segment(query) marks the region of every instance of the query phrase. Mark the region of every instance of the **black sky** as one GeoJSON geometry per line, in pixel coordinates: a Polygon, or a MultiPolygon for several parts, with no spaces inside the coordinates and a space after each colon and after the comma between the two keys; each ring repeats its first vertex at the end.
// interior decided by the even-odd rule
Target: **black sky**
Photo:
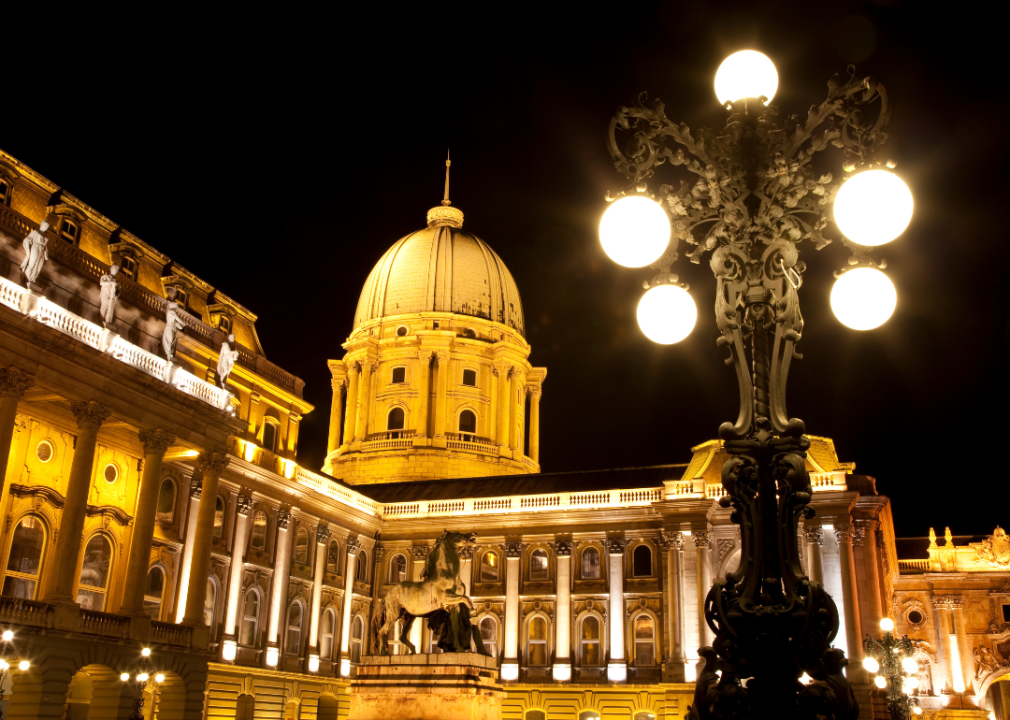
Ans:
{"type": "Polygon", "coordinates": [[[360,289],[370,268],[394,240],[423,226],[425,211],[441,199],[444,153],[452,148],[452,202],[466,213],[465,228],[487,240],[511,269],[522,295],[533,363],[549,368],[542,405],[542,463],[545,471],[685,462],[691,445],[713,437],[720,422],[736,417],[736,383],[716,342],[709,267],[677,263],[701,311],[694,334],[677,346],[657,347],[641,336],[633,314],[649,272],[620,268],[604,257],[595,234],[605,193],[623,188],[604,146],[607,123],[616,105],[633,103],[640,90],[665,100],[668,116],[693,126],[723,124],[710,82],[723,56],[749,46],[767,53],[778,66],[782,114],[802,113],[825,98],[827,79],[851,63],[888,86],[893,112],[887,151],[914,192],[917,212],[904,236],[881,250],[900,297],[896,315],[879,330],[860,334],[840,326],[827,307],[832,273],[848,256],[839,242],[822,251],[800,247],[809,268],[801,296],[807,327],[790,381],[790,414],[806,419],[808,432],[834,438],[841,457],[878,479],[878,489],[894,498],[898,534],[919,535],[948,524],[956,534],[984,533],[1010,520],[1002,501],[1003,473],[988,467],[1004,441],[1008,351],[1006,204],[1006,82],[1002,29],[970,4],[938,11],[913,0],[874,3],[625,3],[598,8],[472,4],[468,8],[376,6],[374,14],[271,5],[272,13],[174,14],[151,6],[137,15],[4,19],[25,31],[21,51],[6,59],[0,146],[255,312],[268,358],[306,380],[306,398],[318,407],[303,423],[300,461],[318,469],[325,449],[330,390],[326,359],[341,356],[360,289]]]}

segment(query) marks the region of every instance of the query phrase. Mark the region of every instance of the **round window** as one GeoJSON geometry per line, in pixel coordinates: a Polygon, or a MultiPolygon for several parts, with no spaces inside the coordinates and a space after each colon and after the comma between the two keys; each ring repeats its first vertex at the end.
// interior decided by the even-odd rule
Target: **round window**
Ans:
{"type": "Polygon", "coordinates": [[[36,454],[40,462],[45,463],[49,462],[53,457],[55,453],[52,443],[48,440],[43,440],[37,445],[36,454]]]}
{"type": "Polygon", "coordinates": [[[921,612],[917,610],[912,610],[908,613],[907,618],[908,622],[913,625],[917,625],[923,622],[924,618],[921,612]]]}
{"type": "Polygon", "coordinates": [[[104,476],[107,482],[111,483],[115,483],[117,481],[119,473],[118,467],[114,463],[109,463],[104,470],[104,476]]]}
{"type": "Polygon", "coordinates": [[[399,337],[403,337],[407,335],[409,329],[405,326],[399,326],[396,331],[396,335],[399,337]]]}

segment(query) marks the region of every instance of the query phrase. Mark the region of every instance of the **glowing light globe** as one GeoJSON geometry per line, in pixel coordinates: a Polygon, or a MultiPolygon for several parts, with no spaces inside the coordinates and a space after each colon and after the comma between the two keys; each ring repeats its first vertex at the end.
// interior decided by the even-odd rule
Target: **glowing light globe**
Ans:
{"type": "Polygon", "coordinates": [[[871,656],[866,656],[862,662],[863,667],[870,673],[877,673],[880,667],[878,661],[871,656]]]}
{"type": "Polygon", "coordinates": [[[633,195],[613,201],[602,217],[599,230],[602,245],[607,255],[615,262],[622,266],[636,268],[649,265],[661,256],[669,243],[671,230],[667,214],[658,203],[645,196],[633,195]]]}
{"type": "Polygon", "coordinates": [[[916,677],[905,677],[903,681],[903,691],[907,694],[911,694],[918,686],[918,681],[916,677]]]}
{"type": "Polygon", "coordinates": [[[912,712],[916,715],[921,715],[922,713],[922,708],[917,706],[912,708],[912,712]]]}
{"type": "Polygon", "coordinates": [[[894,622],[890,618],[886,618],[881,619],[879,625],[882,631],[887,632],[893,631],[894,627],[894,622]]]}
{"type": "Polygon", "coordinates": [[[905,657],[902,661],[902,666],[905,672],[910,673],[916,673],[918,670],[918,663],[911,657],[905,657]]]}
{"type": "Polygon", "coordinates": [[[122,672],[120,676],[120,680],[125,682],[129,680],[129,674],[125,672],[122,672]]]}
{"type": "Polygon", "coordinates": [[[10,642],[13,638],[13,631],[9,630],[5,630],[2,635],[3,642],[10,642]]]}
{"type": "Polygon", "coordinates": [[[30,665],[29,661],[25,660],[21,660],[23,661],[20,661],[18,666],[21,671],[25,671],[29,669],[30,665]]]}
{"type": "Polygon", "coordinates": [[[639,325],[645,335],[654,342],[661,344],[672,344],[678,342],[688,336],[696,323],[697,315],[696,305],[687,291],[680,287],[672,285],[657,285],[646,292],[638,305],[637,316],[639,325]]]}
{"type": "MultiPolygon", "coordinates": [[[[833,312],[841,323],[852,329],[859,330],[869,330],[878,327],[888,320],[893,313],[896,306],[896,291],[893,284],[885,274],[873,268],[863,268],[850,270],[839,277],[836,281],[831,292],[830,301],[833,312]]],[[[882,629],[886,620],[893,630],[893,622],[888,617],[881,621],[882,629]]]]}
{"type": "Polygon", "coordinates": [[[886,679],[882,676],[877,675],[874,679],[874,683],[878,689],[883,689],[886,687],[887,683],[886,679]]]}
{"type": "Polygon", "coordinates": [[[843,234],[855,243],[866,246],[878,246],[891,241],[897,237],[907,228],[913,214],[913,197],[907,185],[896,175],[884,170],[869,170],[855,175],[845,182],[838,191],[834,204],[834,219],[843,234]]]}
{"type": "Polygon", "coordinates": [[[757,98],[763,96],[769,101],[773,98],[777,90],[778,78],[776,68],[770,59],[762,53],[752,50],[745,50],[733,54],[726,58],[720,66],[715,76],[715,92],[720,103],[733,102],[747,98],[757,98]]]}

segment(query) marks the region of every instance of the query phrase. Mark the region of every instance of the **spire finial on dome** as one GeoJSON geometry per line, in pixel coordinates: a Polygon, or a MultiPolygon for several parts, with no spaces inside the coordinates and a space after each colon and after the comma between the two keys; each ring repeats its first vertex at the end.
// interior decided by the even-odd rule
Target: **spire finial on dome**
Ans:
{"type": "Polygon", "coordinates": [[[449,158],[449,151],[447,150],[446,168],[445,187],[444,199],[442,201],[442,206],[447,206],[451,205],[449,197],[449,175],[451,162],[449,158]]]}

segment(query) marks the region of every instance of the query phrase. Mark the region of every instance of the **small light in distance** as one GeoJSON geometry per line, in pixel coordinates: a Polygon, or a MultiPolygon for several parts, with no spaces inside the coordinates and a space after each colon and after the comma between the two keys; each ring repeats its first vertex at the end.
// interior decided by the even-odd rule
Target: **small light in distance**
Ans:
{"type": "Polygon", "coordinates": [[[616,264],[633,268],[643,267],[652,263],[662,256],[669,243],[671,232],[669,220],[665,211],[657,202],[643,195],[631,195],[619,199],[610,204],[600,221],[599,234],[604,251],[616,264]]]}
{"type": "Polygon", "coordinates": [[[161,673],[157,673],[155,677],[155,681],[160,684],[161,683],[165,680],[165,675],[161,673]]]}
{"type": "Polygon", "coordinates": [[[13,640],[14,635],[13,631],[8,629],[3,632],[2,638],[4,642],[9,642],[13,640]]]}
{"type": "Polygon", "coordinates": [[[896,306],[897,297],[894,285],[886,275],[877,269],[868,267],[861,267],[847,271],[836,280],[830,295],[830,303],[835,316],[843,325],[855,330],[871,330],[885,323],[892,315],[896,306]]]}
{"type": "Polygon", "coordinates": [[[904,232],[912,217],[914,204],[910,189],[897,175],[885,170],[874,169],[858,173],[847,180],[838,191],[834,203],[834,218],[841,232],[854,242],[864,246],[878,246],[892,241],[904,232]]]}
{"type": "Polygon", "coordinates": [[[644,334],[652,341],[661,344],[673,344],[686,338],[694,328],[697,318],[697,308],[689,293],[682,288],[674,285],[657,285],[646,292],[638,305],[637,314],[638,323],[644,334]]]}
{"type": "Polygon", "coordinates": [[[30,665],[30,662],[26,660],[22,660],[21,662],[20,660],[19,666],[18,666],[21,671],[25,671],[29,669],[30,665]]]}
{"type": "Polygon", "coordinates": [[[863,666],[867,671],[871,673],[875,673],[879,671],[880,667],[878,661],[871,656],[866,656],[862,662],[863,666]]]}
{"type": "Polygon", "coordinates": [[[905,672],[910,673],[914,673],[918,671],[918,664],[913,657],[905,657],[902,661],[902,666],[905,672]]]}
{"type": "Polygon", "coordinates": [[[882,676],[877,675],[874,679],[874,683],[876,687],[882,689],[886,687],[887,683],[886,679],[882,676]]]}
{"type": "Polygon", "coordinates": [[[130,677],[128,673],[124,672],[120,674],[120,680],[124,682],[128,681],[130,677]]]}
{"type": "Polygon", "coordinates": [[[748,98],[766,97],[769,102],[777,92],[778,76],[773,62],[762,53],[752,50],[744,50],[731,55],[724,60],[717,71],[715,78],[715,92],[720,103],[734,102],[748,98]]]}
{"type": "Polygon", "coordinates": [[[146,673],[141,673],[137,675],[137,680],[141,682],[145,682],[149,679],[149,675],[145,672],[146,673]]]}
{"type": "Polygon", "coordinates": [[[144,647],[146,648],[143,648],[141,653],[143,657],[149,657],[151,653],[151,652],[150,648],[144,647]]]}
{"type": "Polygon", "coordinates": [[[922,713],[922,708],[918,706],[916,706],[912,708],[912,712],[916,715],[921,715],[922,713]]]}

